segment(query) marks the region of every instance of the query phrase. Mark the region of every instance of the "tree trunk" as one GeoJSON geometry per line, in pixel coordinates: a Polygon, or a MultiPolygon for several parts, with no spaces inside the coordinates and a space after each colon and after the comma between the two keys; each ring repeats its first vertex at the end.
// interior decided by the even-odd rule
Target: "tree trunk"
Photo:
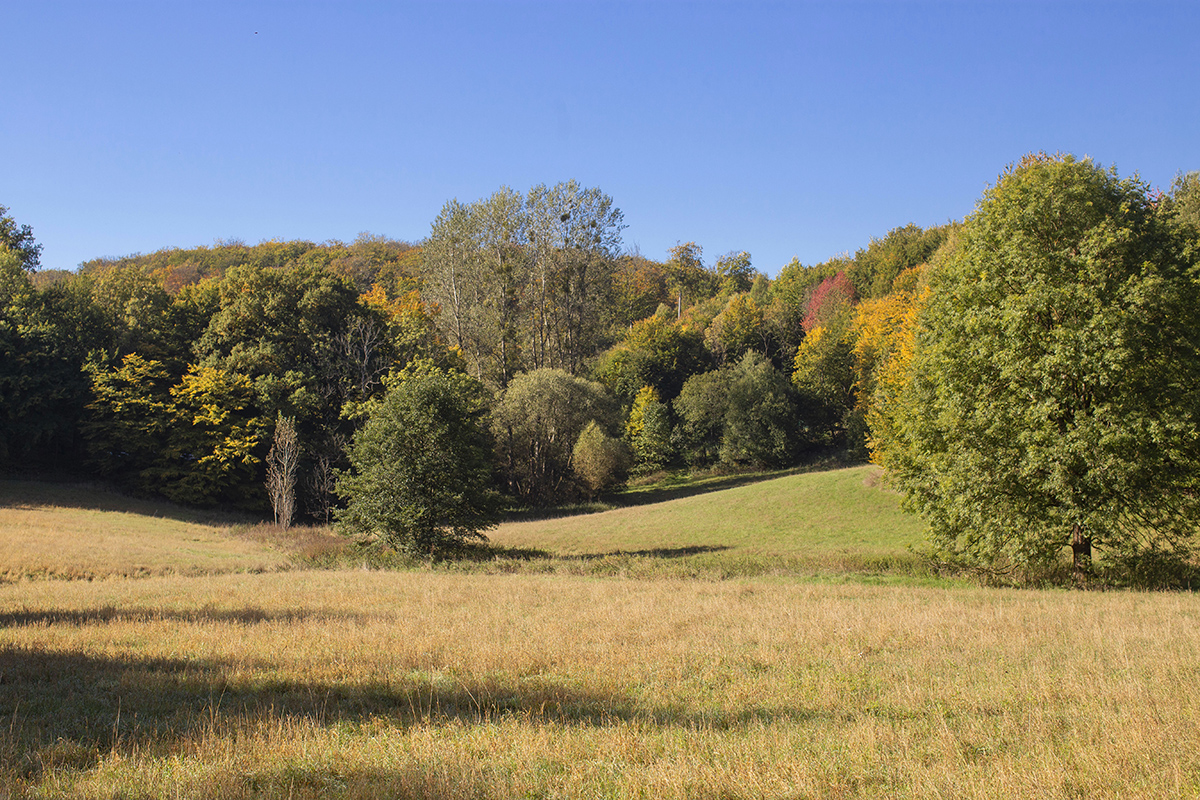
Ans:
{"type": "Polygon", "coordinates": [[[1079,524],[1075,524],[1072,529],[1071,542],[1073,553],[1073,568],[1075,579],[1080,580],[1090,575],[1092,564],[1092,540],[1090,536],[1084,535],[1083,529],[1079,524]]]}

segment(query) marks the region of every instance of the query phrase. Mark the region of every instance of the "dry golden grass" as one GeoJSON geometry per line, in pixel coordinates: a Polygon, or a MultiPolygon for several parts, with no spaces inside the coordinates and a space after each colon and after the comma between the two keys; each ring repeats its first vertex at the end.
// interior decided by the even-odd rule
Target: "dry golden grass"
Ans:
{"type": "Polygon", "coordinates": [[[411,572],[324,571],[81,582],[30,582],[0,587],[0,774],[13,794],[43,797],[780,798],[789,797],[1176,797],[1200,795],[1200,600],[1190,595],[1050,592],[815,585],[767,578],[717,582],[411,572]]]}
{"type": "Polygon", "coordinates": [[[282,568],[293,561],[286,551],[234,534],[235,517],[186,510],[165,502],[133,500],[96,488],[0,480],[0,581],[27,578],[92,578],[178,574],[208,574],[236,571],[262,571],[282,568]]]}

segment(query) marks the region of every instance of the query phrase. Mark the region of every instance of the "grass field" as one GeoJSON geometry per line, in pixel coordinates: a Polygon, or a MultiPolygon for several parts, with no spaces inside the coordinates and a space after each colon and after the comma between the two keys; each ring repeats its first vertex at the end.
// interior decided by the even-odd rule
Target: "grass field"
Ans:
{"type": "Polygon", "coordinates": [[[694,564],[698,578],[650,564],[701,558],[804,560],[821,576],[841,562],[901,555],[914,530],[885,525],[895,502],[860,470],[786,477],[589,516],[508,524],[494,538],[510,553],[491,566],[394,570],[301,568],[319,533],[303,532],[300,545],[233,520],[196,518],[91,494],[69,499],[60,488],[5,485],[0,527],[5,557],[44,568],[8,567],[0,598],[0,796],[95,798],[418,798],[1179,797],[1200,795],[1200,602],[1192,594],[997,590],[954,585],[872,584],[856,572],[844,582],[810,579],[800,568],[725,578],[694,564]],[[91,580],[44,580],[72,574],[51,557],[97,529],[109,536],[91,580]],[[38,561],[22,560],[17,512],[33,515],[47,538],[38,561]],[[573,573],[570,566],[630,558],[620,570],[573,573]],[[748,516],[743,527],[712,515],[722,507],[748,516]],[[141,553],[147,570],[117,568],[131,553],[141,553]],[[207,536],[202,553],[188,546],[188,536],[207,536]],[[41,512],[59,515],[60,529],[38,519],[41,512]],[[143,555],[160,528],[158,555],[143,555]],[[97,513],[96,529],[75,530],[97,513]]]}
{"type": "Polygon", "coordinates": [[[541,557],[543,567],[557,571],[601,573],[615,571],[639,576],[663,574],[679,577],[724,577],[761,575],[909,575],[923,572],[923,563],[908,550],[921,540],[922,526],[917,518],[900,512],[898,497],[880,488],[877,468],[860,467],[786,476],[748,482],[735,478],[651,493],[645,499],[633,495],[633,504],[600,513],[507,523],[490,535],[494,544],[536,560],[541,557]]]}
{"type": "Polygon", "coordinates": [[[225,515],[191,512],[165,502],[133,500],[93,487],[0,480],[0,580],[43,577],[64,579],[173,574],[204,574],[234,571],[281,569],[290,562],[284,552],[232,534],[233,527],[244,520],[225,515]]]}

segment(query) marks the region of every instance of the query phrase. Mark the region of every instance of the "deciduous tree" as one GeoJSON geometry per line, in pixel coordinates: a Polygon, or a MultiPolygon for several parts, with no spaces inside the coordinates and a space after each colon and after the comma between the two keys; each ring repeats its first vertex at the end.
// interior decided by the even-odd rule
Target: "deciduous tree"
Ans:
{"type": "Polygon", "coordinates": [[[493,410],[493,426],[497,441],[498,457],[511,494],[529,503],[550,503],[570,495],[573,490],[570,467],[573,447],[587,424],[595,420],[609,436],[617,432],[618,414],[617,405],[601,384],[571,375],[564,370],[545,368],[518,375],[511,383],[493,410]]]}
{"type": "Polygon", "coordinates": [[[348,533],[378,540],[398,550],[424,557],[436,557],[449,553],[472,541],[486,540],[485,531],[495,525],[499,517],[499,496],[491,487],[490,447],[485,421],[484,390],[481,384],[468,376],[435,368],[424,368],[401,375],[352,442],[349,454],[351,469],[340,476],[337,489],[348,505],[337,513],[339,528],[348,533]]]}
{"type": "Polygon", "coordinates": [[[940,552],[991,568],[1051,563],[1070,546],[1077,575],[1089,570],[1093,546],[1127,554],[1146,550],[1179,555],[1193,542],[1200,515],[1200,270],[1141,182],[1070,156],[1034,155],[1007,170],[965,223],[955,254],[932,275],[932,291],[917,333],[908,417],[901,424],[903,447],[893,448],[886,460],[912,506],[926,516],[940,552]]]}
{"type": "Polygon", "coordinates": [[[16,254],[24,271],[31,272],[36,271],[40,265],[41,244],[35,241],[31,228],[28,224],[18,225],[10,215],[7,207],[0,205],[0,247],[6,248],[16,254]]]}
{"type": "Polygon", "coordinates": [[[296,490],[301,449],[294,419],[277,414],[272,446],[267,458],[266,486],[274,513],[276,524],[285,529],[290,527],[294,517],[296,502],[296,490]]]}
{"type": "Polygon", "coordinates": [[[627,445],[620,439],[609,435],[593,420],[586,426],[576,442],[572,455],[572,468],[588,496],[593,498],[601,492],[614,486],[624,479],[629,463],[629,451],[627,445]]]}

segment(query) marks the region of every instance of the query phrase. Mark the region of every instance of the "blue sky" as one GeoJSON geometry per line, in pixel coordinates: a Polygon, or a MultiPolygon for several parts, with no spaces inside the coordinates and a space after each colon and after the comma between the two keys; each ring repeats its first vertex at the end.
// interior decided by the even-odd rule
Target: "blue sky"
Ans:
{"type": "Polygon", "coordinates": [[[520,190],[571,179],[603,189],[625,213],[624,244],[659,259],[678,241],[699,242],[709,263],[726,251],[749,250],[756,268],[772,274],[795,256],[808,265],[859,247],[909,221],[925,226],[963,218],[1006,165],[1033,150],[1074,152],[1167,189],[1176,172],[1200,169],[1200,2],[1149,2],[699,2],[660,0],[641,2],[242,2],[0,1],[6,36],[0,56],[6,98],[0,109],[0,202],[44,244],[43,267],[70,268],[89,258],[209,244],[218,239],[352,239],[362,231],[419,241],[447,199],[477,200],[505,184],[520,190]]]}

